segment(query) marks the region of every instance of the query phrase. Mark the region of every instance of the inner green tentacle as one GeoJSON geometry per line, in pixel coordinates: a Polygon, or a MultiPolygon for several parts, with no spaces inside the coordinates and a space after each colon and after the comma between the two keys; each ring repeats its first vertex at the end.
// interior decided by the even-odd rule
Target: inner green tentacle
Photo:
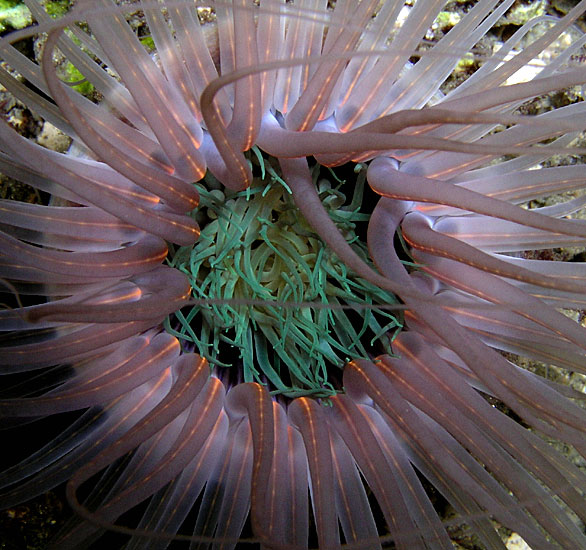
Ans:
{"type": "MultiPolygon", "coordinates": [[[[207,179],[208,188],[198,185],[200,205],[194,214],[203,228],[198,242],[193,247],[181,247],[170,251],[169,264],[190,276],[193,298],[211,302],[186,308],[165,321],[166,329],[180,339],[189,343],[214,366],[221,368],[239,365],[245,381],[269,382],[275,394],[297,397],[305,395],[328,397],[340,391],[328,379],[328,367],[342,367],[350,358],[367,357],[373,353],[391,353],[390,344],[402,327],[401,318],[384,310],[384,306],[398,303],[395,297],[353,274],[320,239],[295,206],[289,188],[269,161],[256,149],[251,159],[259,175],[250,189],[237,193],[221,190],[210,175],[207,179]],[[334,307],[310,307],[307,302],[330,305],[334,307]]],[[[361,212],[366,168],[357,164],[354,186],[341,180],[330,170],[336,187],[323,177],[324,169],[317,164],[312,172],[323,203],[338,228],[357,253],[368,261],[366,246],[356,234],[356,223],[366,223],[369,214],[361,212]],[[353,197],[348,205],[341,189],[350,189],[353,197]]]]}

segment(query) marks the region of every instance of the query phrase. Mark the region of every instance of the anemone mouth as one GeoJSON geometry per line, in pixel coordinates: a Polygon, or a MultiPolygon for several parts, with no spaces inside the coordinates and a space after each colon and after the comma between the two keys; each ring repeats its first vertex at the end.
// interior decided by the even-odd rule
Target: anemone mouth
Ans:
{"type": "MultiPolygon", "coordinates": [[[[185,350],[194,350],[207,359],[221,378],[267,384],[271,394],[292,398],[304,396],[324,398],[342,391],[341,370],[353,358],[373,358],[383,353],[392,354],[391,344],[402,328],[402,316],[392,311],[399,299],[353,273],[324,243],[296,206],[276,161],[263,155],[255,146],[249,158],[257,175],[251,187],[239,192],[224,190],[210,173],[205,179],[206,187],[199,185],[200,205],[192,214],[202,228],[199,240],[193,247],[172,248],[167,263],[188,276],[197,305],[177,312],[164,323],[167,331],[180,339],[185,350]],[[228,375],[221,370],[236,366],[243,371],[238,375],[228,375]]],[[[365,199],[366,166],[359,164],[335,171],[313,164],[311,177],[328,214],[351,247],[364,262],[370,262],[366,245],[361,239],[373,208],[365,199]],[[337,173],[346,175],[351,181],[341,180],[337,173]],[[343,193],[352,193],[350,200],[343,193]]]]}

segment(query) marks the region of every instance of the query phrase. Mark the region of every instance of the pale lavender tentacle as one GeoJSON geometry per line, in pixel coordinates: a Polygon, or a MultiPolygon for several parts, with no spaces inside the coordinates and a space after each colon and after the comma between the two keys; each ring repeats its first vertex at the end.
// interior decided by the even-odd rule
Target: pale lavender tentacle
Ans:
{"type": "Polygon", "coordinates": [[[335,509],[333,470],[328,422],[325,413],[314,400],[303,397],[295,400],[289,408],[289,417],[291,422],[302,434],[305,447],[311,481],[311,493],[313,509],[320,547],[330,549],[340,548],[338,525],[335,509]]]}
{"type": "Polygon", "coordinates": [[[159,334],[150,342],[142,337],[131,338],[112,353],[103,358],[99,358],[85,365],[79,376],[75,376],[66,382],[63,386],[40,397],[0,400],[0,416],[41,416],[83,408],[110,401],[130,391],[164,371],[179,356],[180,348],[176,339],[168,335],[159,334]],[[136,349],[137,344],[140,348],[136,349]]]}
{"type": "Polygon", "coordinates": [[[378,158],[369,165],[368,176],[368,181],[374,191],[389,198],[443,204],[501,219],[550,232],[566,234],[586,238],[586,224],[576,220],[569,221],[550,218],[502,201],[497,200],[469,190],[440,181],[402,173],[394,168],[393,162],[389,159],[378,158]]]}
{"type": "Polygon", "coordinates": [[[141,386],[101,408],[95,407],[91,408],[59,438],[55,446],[48,444],[22,463],[6,471],[6,479],[2,480],[2,487],[12,483],[12,475],[15,480],[39,473],[21,485],[7,492],[0,501],[4,507],[24,502],[37,494],[41,494],[70,478],[73,473],[88,464],[89,460],[97,455],[132,428],[154,408],[169,390],[171,383],[170,370],[166,370],[157,378],[141,386]],[[66,456],[66,460],[62,462],[55,460],[61,456],[66,456]]]}
{"type": "Polygon", "coordinates": [[[338,394],[332,398],[333,406],[333,414],[338,431],[348,447],[361,470],[369,486],[374,493],[385,517],[397,549],[424,549],[426,545],[423,541],[414,521],[407,509],[408,495],[402,493],[405,489],[401,482],[400,475],[391,468],[370,429],[366,420],[361,414],[356,404],[349,397],[338,394]],[[397,494],[402,494],[403,499],[397,499],[392,497],[397,494]]]}
{"type": "Polygon", "coordinates": [[[254,459],[251,486],[251,518],[255,532],[259,534],[266,532],[265,526],[266,520],[263,514],[263,505],[266,501],[266,495],[270,472],[270,467],[273,459],[274,431],[273,407],[268,393],[265,388],[255,383],[239,384],[228,394],[227,403],[227,410],[229,415],[241,415],[246,412],[249,420],[254,449],[254,459]]]}

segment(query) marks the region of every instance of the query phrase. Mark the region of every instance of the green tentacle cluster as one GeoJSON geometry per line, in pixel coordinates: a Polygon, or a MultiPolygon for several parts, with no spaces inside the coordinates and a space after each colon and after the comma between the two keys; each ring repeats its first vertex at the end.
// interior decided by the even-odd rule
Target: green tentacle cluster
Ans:
{"type": "MultiPolygon", "coordinates": [[[[390,352],[390,343],[402,326],[401,320],[383,307],[397,302],[393,296],[353,274],[320,239],[297,209],[288,188],[274,168],[256,151],[255,163],[260,175],[251,189],[237,193],[220,190],[214,181],[208,181],[208,190],[199,185],[200,203],[196,216],[203,228],[198,243],[192,247],[182,247],[172,251],[169,264],[189,275],[197,305],[179,312],[165,323],[167,330],[182,340],[190,343],[215,367],[228,367],[235,363],[242,367],[245,381],[271,382],[273,393],[294,397],[305,395],[327,397],[338,392],[328,379],[328,366],[342,367],[351,358],[369,356],[367,348],[377,343],[377,353],[390,352]]],[[[317,165],[312,172],[323,203],[340,230],[357,253],[366,258],[366,248],[355,233],[356,223],[367,221],[368,215],[360,212],[365,179],[365,169],[359,165],[351,202],[345,206],[346,198],[340,190],[345,183],[337,179],[335,188],[320,176],[321,167],[317,165]]]]}

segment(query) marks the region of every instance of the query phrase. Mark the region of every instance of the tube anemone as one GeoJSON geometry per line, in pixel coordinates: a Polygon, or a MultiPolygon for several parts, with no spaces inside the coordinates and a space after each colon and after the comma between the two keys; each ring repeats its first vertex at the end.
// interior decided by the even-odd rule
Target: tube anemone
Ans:
{"type": "Polygon", "coordinates": [[[1,428],[38,433],[46,417],[66,417],[71,423],[0,473],[0,507],[11,508],[64,483],[73,516],[51,542],[51,549],[103,547],[109,531],[120,533],[125,549],[160,549],[189,541],[192,548],[235,548],[248,543],[275,550],[354,548],[453,549],[453,522],[467,526],[482,549],[505,549],[495,523],[517,533],[533,550],[586,548],[586,476],[577,464],[586,458],[584,394],[521,365],[531,362],[548,365],[563,377],[586,375],[586,330],[567,313],[585,309],[586,264],[530,258],[530,251],[585,245],[586,224],[574,215],[586,202],[579,192],[551,206],[537,205],[543,197],[584,190],[586,179],[578,139],[586,124],[583,100],[526,114],[537,97],[586,84],[584,36],[577,23],[586,10],[583,0],[562,17],[543,15],[526,22],[491,55],[479,55],[479,44],[511,7],[513,0],[476,0],[442,38],[422,40],[447,7],[439,0],[395,1],[316,0],[138,1],[120,6],[112,0],[78,0],[69,12],[54,20],[37,0],[24,0],[38,25],[0,39],[0,83],[14,96],[73,140],[68,152],[50,151],[0,120],[0,171],[44,194],[39,204],[0,200],[0,273],[7,306],[0,311],[0,372],[7,382],[0,398],[1,428]],[[44,33],[47,37],[36,61],[20,53],[17,41],[44,33]],[[62,72],[72,65],[94,92],[89,99],[62,72]],[[447,86],[455,68],[473,60],[476,66],[464,81],[447,86]],[[458,519],[446,521],[441,509],[449,505],[458,519]]]}

